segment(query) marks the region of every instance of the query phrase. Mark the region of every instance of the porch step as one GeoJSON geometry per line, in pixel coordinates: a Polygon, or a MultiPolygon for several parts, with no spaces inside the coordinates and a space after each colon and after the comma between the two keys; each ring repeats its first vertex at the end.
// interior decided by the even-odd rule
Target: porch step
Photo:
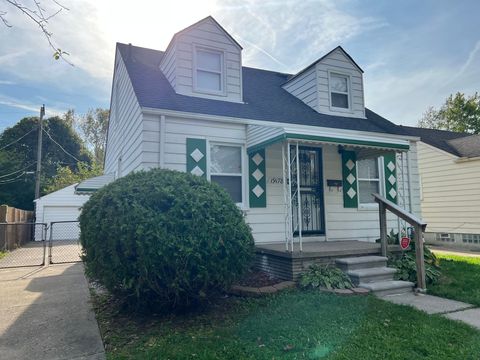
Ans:
{"type": "Polygon", "coordinates": [[[380,296],[386,295],[401,294],[413,291],[414,283],[406,281],[394,280],[389,280],[387,281],[382,281],[367,283],[359,283],[358,286],[359,287],[365,288],[370,290],[377,295],[380,296]]]}
{"type": "Polygon", "coordinates": [[[347,272],[351,270],[368,269],[373,268],[377,268],[386,267],[387,258],[380,256],[361,256],[359,257],[353,257],[336,259],[336,264],[342,271],[347,272]]]}
{"type": "Polygon", "coordinates": [[[353,270],[350,270],[346,272],[349,276],[354,284],[357,285],[360,283],[369,283],[381,281],[392,280],[394,275],[398,270],[394,268],[384,267],[375,267],[373,268],[369,268],[353,270]]]}

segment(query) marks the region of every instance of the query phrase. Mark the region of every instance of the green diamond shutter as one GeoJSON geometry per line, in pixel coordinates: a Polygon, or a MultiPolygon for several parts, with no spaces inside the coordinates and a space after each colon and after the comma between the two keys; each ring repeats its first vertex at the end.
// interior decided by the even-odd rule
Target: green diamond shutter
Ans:
{"type": "Polygon", "coordinates": [[[190,138],[186,138],[186,154],[187,158],[186,163],[186,171],[189,173],[206,178],[206,140],[204,139],[190,138]]]}
{"type": "Polygon", "coordinates": [[[344,208],[358,208],[358,195],[356,165],[356,155],[354,151],[350,151],[342,150],[342,166],[343,186],[343,190],[344,208]]]}
{"type": "Polygon", "coordinates": [[[397,204],[398,195],[397,188],[397,174],[396,153],[390,153],[384,156],[384,172],[386,196],[387,199],[397,204]]]}
{"type": "Polygon", "coordinates": [[[262,208],[266,207],[266,170],[265,149],[260,149],[260,150],[253,152],[249,154],[249,199],[250,207],[255,208],[262,208]]]}

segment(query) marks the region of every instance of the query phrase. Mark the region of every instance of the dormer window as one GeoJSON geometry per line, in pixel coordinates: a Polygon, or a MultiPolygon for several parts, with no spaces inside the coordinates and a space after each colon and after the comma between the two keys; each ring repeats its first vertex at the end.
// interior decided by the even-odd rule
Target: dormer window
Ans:
{"type": "Polygon", "coordinates": [[[341,109],[350,109],[350,82],[349,76],[335,73],[330,73],[329,83],[330,85],[330,89],[331,107],[341,109]]]}
{"type": "Polygon", "coordinates": [[[207,49],[197,48],[195,52],[195,90],[201,92],[216,94],[223,94],[224,90],[224,69],[223,71],[224,56],[223,52],[207,49]]]}

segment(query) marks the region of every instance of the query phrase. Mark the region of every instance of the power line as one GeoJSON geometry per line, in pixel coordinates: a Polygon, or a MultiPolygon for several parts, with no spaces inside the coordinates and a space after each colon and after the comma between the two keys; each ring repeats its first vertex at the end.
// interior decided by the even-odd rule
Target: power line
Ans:
{"type": "Polygon", "coordinates": [[[1,148],[0,147],[0,151],[3,150],[11,145],[12,145],[17,142],[24,138],[26,136],[30,133],[36,129],[34,128],[30,130],[22,136],[16,140],[6,145],[1,148]]]}
{"type": "Polygon", "coordinates": [[[80,160],[63,148],[63,146],[53,139],[49,132],[44,128],[43,130],[50,139],[51,140],[66,154],[73,158],[74,159],[78,162],[82,162],[86,164],[91,170],[92,166],[85,162],[80,160]]]}
{"type": "Polygon", "coordinates": [[[15,182],[16,179],[18,179],[24,175],[25,175],[25,172],[22,173],[16,177],[14,178],[3,181],[0,181],[0,185],[2,184],[6,184],[10,183],[15,182]]]}
{"type": "Polygon", "coordinates": [[[33,162],[31,163],[22,169],[15,171],[5,175],[1,175],[0,178],[6,177],[17,173],[25,170],[32,166],[32,165],[36,163],[37,162],[33,162]]]}

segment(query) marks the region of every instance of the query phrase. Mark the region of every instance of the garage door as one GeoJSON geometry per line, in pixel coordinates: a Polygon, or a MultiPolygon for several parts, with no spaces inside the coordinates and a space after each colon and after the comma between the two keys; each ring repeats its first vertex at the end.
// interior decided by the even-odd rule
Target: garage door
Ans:
{"type": "MultiPolygon", "coordinates": [[[[59,222],[54,224],[52,238],[54,240],[75,240],[79,239],[80,230],[77,222],[80,214],[79,206],[45,206],[43,214],[43,222],[50,224],[53,222],[59,222]],[[66,223],[61,223],[63,220],[66,223]]],[[[47,235],[47,239],[50,239],[50,227],[47,235]]]]}

